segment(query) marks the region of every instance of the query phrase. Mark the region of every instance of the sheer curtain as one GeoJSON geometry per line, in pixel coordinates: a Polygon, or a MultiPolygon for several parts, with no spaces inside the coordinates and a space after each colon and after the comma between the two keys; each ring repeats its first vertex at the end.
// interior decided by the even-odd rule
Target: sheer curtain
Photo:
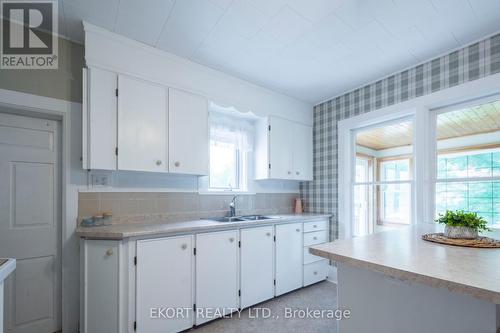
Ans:
{"type": "Polygon", "coordinates": [[[219,112],[211,111],[209,116],[210,130],[210,140],[213,142],[226,142],[235,144],[241,153],[247,153],[252,151],[253,147],[254,125],[253,121],[244,118],[226,114],[219,112]]]}

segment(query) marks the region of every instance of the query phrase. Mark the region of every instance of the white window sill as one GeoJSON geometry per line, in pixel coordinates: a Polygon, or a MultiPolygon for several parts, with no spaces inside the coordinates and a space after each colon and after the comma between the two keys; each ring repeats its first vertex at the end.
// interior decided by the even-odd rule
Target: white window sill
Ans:
{"type": "Polygon", "coordinates": [[[241,191],[220,190],[201,190],[203,191],[198,191],[198,194],[201,195],[253,195],[257,194],[255,192],[241,191]]]}

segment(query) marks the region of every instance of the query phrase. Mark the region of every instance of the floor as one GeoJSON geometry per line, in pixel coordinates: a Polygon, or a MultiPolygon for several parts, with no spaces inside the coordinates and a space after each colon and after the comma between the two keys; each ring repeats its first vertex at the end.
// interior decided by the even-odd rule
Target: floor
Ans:
{"type": "Polygon", "coordinates": [[[269,332],[276,333],[294,333],[298,332],[317,333],[336,333],[336,320],[325,318],[317,319],[295,318],[285,318],[285,311],[291,312],[286,308],[301,310],[307,310],[308,308],[312,310],[335,310],[337,306],[337,292],[335,283],[325,281],[290,293],[257,305],[249,309],[243,310],[238,317],[238,313],[234,313],[232,318],[227,318],[219,319],[190,331],[190,333],[207,333],[218,332],[231,333],[235,332],[254,333],[265,333],[269,332]],[[258,308],[265,309],[269,309],[271,314],[271,318],[256,318],[258,308]]]}

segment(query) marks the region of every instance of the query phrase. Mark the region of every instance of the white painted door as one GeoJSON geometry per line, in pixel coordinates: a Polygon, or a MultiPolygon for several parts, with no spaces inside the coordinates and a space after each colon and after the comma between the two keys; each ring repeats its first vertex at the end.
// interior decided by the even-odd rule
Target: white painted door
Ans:
{"type": "Polygon", "coordinates": [[[17,269],[5,282],[5,332],[54,332],[61,329],[61,283],[60,230],[61,226],[59,177],[59,136],[58,125],[56,121],[17,116],[0,113],[0,257],[11,257],[17,259],[17,269]]]}
{"type": "Polygon", "coordinates": [[[269,121],[271,127],[269,135],[269,160],[271,165],[270,172],[270,178],[277,179],[293,179],[292,150],[292,127],[293,123],[285,119],[270,117],[269,121]]]}
{"type": "Polygon", "coordinates": [[[201,175],[208,175],[209,155],[208,113],[208,103],[206,98],[186,92],[170,88],[169,93],[169,172],[174,173],[201,175]]]}
{"type": "Polygon", "coordinates": [[[196,323],[198,325],[216,318],[216,312],[222,314],[225,312],[227,314],[238,309],[239,301],[238,291],[239,289],[239,278],[238,273],[239,269],[238,252],[238,230],[229,230],[231,231],[216,232],[196,235],[196,306],[197,310],[196,323]]]}
{"type": "Polygon", "coordinates": [[[149,82],[123,75],[118,75],[118,169],[123,170],[162,172],[167,172],[167,88],[149,82]]]}
{"type": "Polygon", "coordinates": [[[303,250],[302,223],[293,223],[291,224],[286,224],[276,225],[275,229],[276,241],[275,249],[276,253],[276,283],[275,292],[276,296],[280,295],[301,287],[303,283],[303,250]]]}
{"type": "Polygon", "coordinates": [[[241,230],[241,247],[240,251],[241,271],[241,295],[240,300],[241,308],[245,308],[269,299],[273,298],[274,294],[274,243],[273,239],[274,233],[273,226],[250,228],[241,230]]]}
{"type": "Polygon", "coordinates": [[[161,333],[178,332],[191,328],[193,324],[193,316],[192,309],[194,301],[193,295],[194,281],[193,267],[194,263],[193,246],[193,236],[188,236],[143,240],[137,241],[137,264],[136,287],[136,310],[137,332],[152,333],[161,333]],[[169,312],[158,312],[159,308],[170,309],[180,309],[180,313],[172,318],[167,317],[173,315],[169,312]],[[156,309],[153,313],[153,318],[151,318],[151,309],[156,309]],[[162,317],[165,313],[167,318],[162,317]]]}
{"type": "Polygon", "coordinates": [[[293,175],[294,179],[307,181],[313,179],[313,132],[312,128],[313,127],[297,123],[293,123],[293,175]]]}
{"type": "Polygon", "coordinates": [[[84,108],[82,112],[83,118],[82,124],[83,140],[83,168],[89,169],[116,170],[117,166],[116,154],[117,140],[117,98],[116,94],[117,84],[117,74],[115,73],[96,68],[88,68],[87,73],[86,86],[84,86],[84,108]]]}
{"type": "Polygon", "coordinates": [[[121,241],[91,240],[84,240],[80,249],[82,258],[83,265],[82,269],[84,274],[82,274],[83,291],[81,303],[83,308],[83,312],[80,330],[83,333],[105,332],[116,333],[120,332],[120,316],[121,312],[120,305],[120,281],[121,241]]]}

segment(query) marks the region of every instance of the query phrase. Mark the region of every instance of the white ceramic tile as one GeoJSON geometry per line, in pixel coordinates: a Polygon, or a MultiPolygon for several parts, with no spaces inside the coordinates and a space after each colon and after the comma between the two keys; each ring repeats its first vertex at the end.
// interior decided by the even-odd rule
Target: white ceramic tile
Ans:
{"type": "Polygon", "coordinates": [[[150,45],[155,45],[175,1],[171,0],[150,0],[146,2],[134,0],[120,0],[114,32],[128,36],[133,39],[137,40],[150,45]]]}

